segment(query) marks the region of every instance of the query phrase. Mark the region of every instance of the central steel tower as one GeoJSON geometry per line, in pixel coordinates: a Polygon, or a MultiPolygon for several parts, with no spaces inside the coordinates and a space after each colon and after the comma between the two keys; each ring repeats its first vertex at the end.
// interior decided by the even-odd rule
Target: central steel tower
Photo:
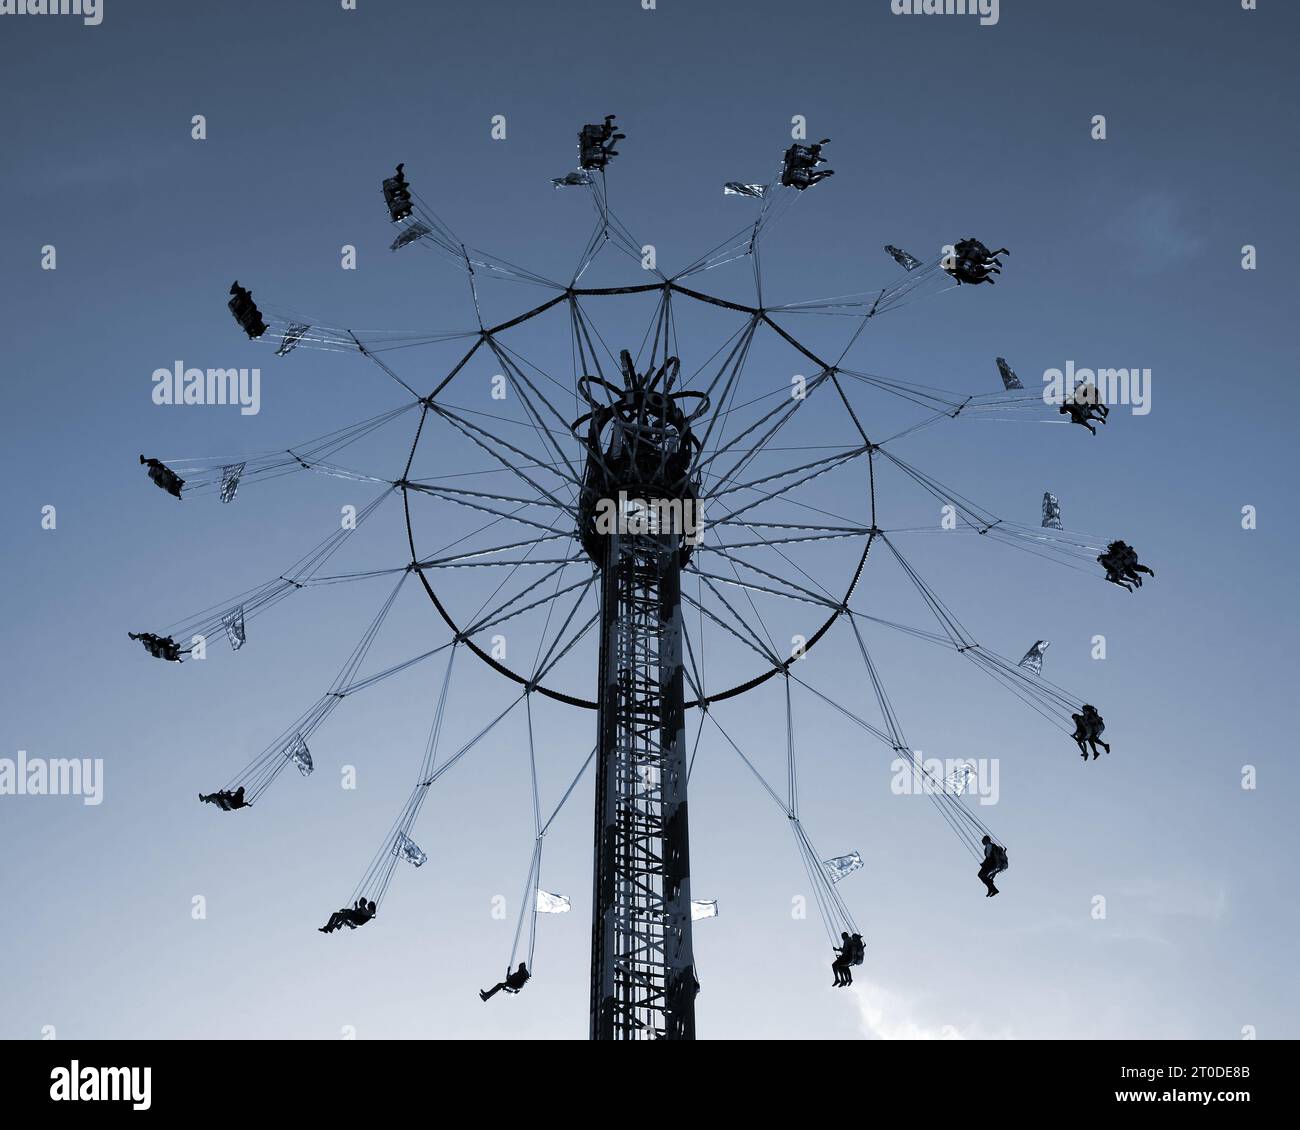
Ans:
{"type": "Polygon", "coordinates": [[[693,1039],[696,981],[692,944],[680,574],[698,538],[698,484],[691,469],[700,446],[690,425],[708,409],[703,393],[674,390],[680,364],[674,357],[642,376],[627,351],[621,352],[622,388],[599,377],[583,377],[578,385],[591,410],[572,425],[588,453],[578,514],[582,544],[601,573],[601,604],[590,1035],[592,1039],[693,1039]]]}

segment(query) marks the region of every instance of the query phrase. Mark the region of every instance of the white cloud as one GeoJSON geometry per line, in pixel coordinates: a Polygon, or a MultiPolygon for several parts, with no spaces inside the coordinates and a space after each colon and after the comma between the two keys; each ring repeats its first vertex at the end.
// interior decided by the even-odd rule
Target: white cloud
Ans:
{"type": "Polygon", "coordinates": [[[968,1038],[952,1024],[933,1026],[922,1025],[914,1019],[912,1006],[896,994],[890,992],[876,983],[856,981],[850,989],[859,1012],[859,1019],[864,1035],[881,1040],[959,1040],[968,1038]]]}

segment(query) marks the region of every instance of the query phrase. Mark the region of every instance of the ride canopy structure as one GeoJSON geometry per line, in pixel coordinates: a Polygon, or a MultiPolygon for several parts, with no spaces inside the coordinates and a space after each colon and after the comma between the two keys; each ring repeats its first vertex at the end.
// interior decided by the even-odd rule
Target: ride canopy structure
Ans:
{"type": "Polygon", "coordinates": [[[401,164],[381,185],[398,253],[417,247],[466,277],[478,325],[464,330],[360,331],[268,304],[236,281],[227,305],[243,334],[283,358],[302,349],[355,353],[377,369],[399,399],[372,416],[285,449],[218,459],[139,458],[154,485],[181,501],[214,496],[224,505],[271,479],[302,473],[342,478],[372,491],[351,527],[336,530],[269,581],[157,630],[130,633],[152,657],[184,666],[198,642],[225,639],[233,652],[256,645],[260,614],[308,587],[376,582],[384,590],[373,617],[323,695],[201,802],[245,820],[274,815],[271,787],[314,773],[322,725],[347,698],[430,661],[438,674],[428,738],[409,793],[348,898],[320,930],[376,928],[398,871],[428,863],[418,817],[434,786],[513,716],[528,736],[533,847],[506,980],[484,995],[521,993],[534,972],[539,915],[568,912],[570,897],[542,888],[543,842],[587,776],[594,782],[590,1034],[595,1039],[693,1038],[699,981],[692,924],[718,914],[717,901],[692,896],[688,786],[702,744],[732,754],[787,823],[835,956],[836,985],[868,958],[845,892],[864,863],[858,852],[827,858],[815,845],[801,815],[795,699],[840,718],[911,768],[956,840],[977,860],[988,891],[1009,856],[968,797],[969,770],[938,777],[910,747],[874,642],[893,633],[960,656],[1096,758],[1104,723],[1099,710],[1043,677],[1046,639],[1015,661],[977,641],[917,568],[908,540],[936,529],[1001,543],[1135,590],[1151,572],[1126,543],[1066,530],[1057,496],[1044,492],[1041,522],[1004,519],[906,457],[909,437],[965,419],[1066,421],[997,357],[1001,387],[971,396],[872,374],[856,360],[873,320],[903,306],[994,279],[1009,252],[957,237],[926,258],[885,244],[894,281],[864,292],[776,305],[767,299],[761,251],[776,221],[828,177],[826,141],[789,146],[767,182],[729,181],[722,191],[751,212],[738,232],[670,274],[646,263],[643,245],[611,208],[608,178],[624,136],[612,115],[579,131],[578,166],[551,184],[587,195],[596,221],[568,281],[557,281],[465,244],[412,187],[401,164]],[[366,661],[404,588],[425,594],[444,642],[375,670],[366,661]],[[554,805],[541,803],[534,711],[543,698],[573,714],[574,772],[554,805]],[[717,705],[756,695],[784,712],[779,778],[721,722],[717,705]],[[510,702],[452,749],[443,737],[458,683],[475,665],[510,688],[510,702]],[[382,568],[341,572],[334,559],[379,510],[397,511],[406,535],[400,559],[382,568]],[[805,674],[804,657],[834,635],[860,665],[860,696],[847,703],[805,674]],[[940,507],[942,527],[895,525],[883,491],[898,482],[940,507]],[[916,622],[871,602],[863,576],[887,568],[915,600],[916,622]],[[485,317],[484,289],[505,284],[535,295],[508,319],[485,317]],[[586,280],[597,258],[622,255],[639,264],[625,285],[597,286],[586,280]],[[712,271],[750,268],[753,296],[741,302],[708,286],[712,271]],[[436,347],[457,355],[434,379],[412,375],[411,351],[436,347]],[[835,351],[810,345],[801,328],[816,317],[846,328],[835,351]],[[360,470],[342,462],[364,440],[391,454],[389,466],[360,470]],[[907,424],[880,429],[882,401],[909,415],[907,424]]]}

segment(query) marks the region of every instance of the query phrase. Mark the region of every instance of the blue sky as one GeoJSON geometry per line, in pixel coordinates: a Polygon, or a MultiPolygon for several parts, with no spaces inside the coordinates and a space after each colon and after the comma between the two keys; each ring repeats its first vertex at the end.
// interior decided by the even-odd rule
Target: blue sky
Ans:
{"type": "MultiPolygon", "coordinates": [[[[572,897],[574,913],[540,920],[535,979],[518,999],[476,1000],[506,962],[531,846],[526,734],[515,716],[437,785],[415,831],[430,864],[400,871],[377,924],[344,937],[314,932],[355,883],[410,790],[442,674],[434,661],[345,702],[315,738],[316,775],[281,779],[255,811],[226,817],[196,805],[322,693],[383,597],[384,580],[306,590],[254,621],[246,649],[173,669],[147,659],[124,632],[173,621],[274,576],[373,492],[308,474],[248,485],[234,505],[168,499],[145,480],[136,456],[193,457],[278,449],[401,404],[402,391],[357,355],[300,351],[280,360],[242,338],[223,307],[234,277],[263,301],[355,327],[473,329],[464,278],[434,255],[391,254],[378,183],[401,160],[416,188],[464,239],[554,278],[571,271],[592,228],[588,203],[547,183],[571,167],[577,126],[615,111],[628,136],[609,174],[614,208],[671,271],[741,227],[750,203],[720,195],[721,182],[767,177],[800,113],[837,174],[805,196],[765,237],[765,291],[776,303],[874,289],[900,278],[882,243],[926,252],[965,234],[1013,249],[998,286],[952,290],[875,319],[848,358],[856,369],[969,394],[998,389],[993,357],[1006,356],[1028,386],[1063,364],[1151,368],[1154,406],[1146,417],[1118,409],[1097,439],[1066,425],[962,419],[909,436],[897,453],[1002,515],[1033,524],[1045,489],[1059,495],[1070,528],[1131,540],[1160,574],[1137,595],[987,540],[921,533],[899,544],[981,641],[1015,659],[1037,638],[1051,639],[1045,675],[1103,707],[1115,753],[1084,767],[1067,739],[957,656],[894,635],[869,638],[910,742],[930,757],[999,758],[1001,797],[979,813],[1011,848],[1003,896],[988,903],[961,848],[923,798],[891,794],[888,753],[805,695],[796,697],[804,820],[824,855],[860,850],[869,865],[841,887],[867,937],[868,958],[853,994],[831,991],[821,926],[791,916],[792,899],[811,894],[784,819],[725,743],[705,738],[692,782],[692,893],[720,900],[721,916],[696,928],[704,1037],[1209,1037],[1295,1037],[1292,744],[1295,370],[1289,254],[1295,243],[1294,10],[1276,3],[1245,13],[1236,2],[1003,3],[996,27],[965,17],[892,17],[888,3],[580,3],[181,5],[109,0],[98,28],[64,17],[0,17],[4,160],[0,175],[0,321],[7,335],[3,621],[8,653],[0,756],[103,757],[105,801],[0,796],[1,897],[24,908],[0,941],[0,1035],[114,1037],[581,1037],[586,1033],[591,782],[583,782],[547,837],[541,885],[572,897]],[[262,366],[262,412],[152,404],[150,374],[179,360],[198,366],[262,366]],[[357,247],[359,270],[339,270],[342,245],[357,247]],[[208,140],[190,140],[192,115],[206,115],[208,140]],[[1241,270],[1242,245],[1258,247],[1258,270],[1241,270]],[[39,269],[43,245],[57,247],[57,271],[39,269]],[[1107,140],[1089,138],[1093,115],[1107,116],[1107,140]],[[343,765],[356,766],[358,788],[338,788],[343,765]]],[[[535,714],[544,801],[554,804],[591,746],[592,716],[540,703],[535,714]]],[[[720,722],[775,780],[784,764],[784,697],[761,691],[717,710],[720,722]]],[[[445,742],[451,750],[514,697],[510,684],[460,657],[445,742]]],[[[447,631],[410,583],[373,651],[376,668],[445,642],[447,631]]],[[[837,633],[806,658],[803,677],[872,717],[853,637],[837,633]]],[[[339,557],[348,571],[405,564],[405,528],[386,508],[339,557]]],[[[892,620],[925,622],[883,560],[867,568],[857,607],[892,620]]],[[[934,503],[896,475],[879,484],[884,526],[937,525],[934,503]]],[[[406,420],[361,445],[349,465],[396,478],[411,444],[406,420]]],[[[454,341],[388,357],[415,387],[428,388],[459,356],[454,341]]],[[[736,326],[700,315],[680,342],[689,369],[736,326]]],[[[534,287],[485,283],[484,308],[505,315],[541,301],[534,287]]],[[[751,369],[759,392],[787,379],[789,355],[764,344],[751,369]]],[[[568,374],[567,338],[539,327],[527,355],[568,374]]],[[[698,277],[704,290],[752,295],[744,262],[698,277]]],[[[638,265],[607,252],[591,270],[602,281],[643,281],[638,265]]],[[[820,498],[861,514],[859,488],[828,476],[820,498]]],[[[808,340],[843,347],[845,326],[807,315],[808,340]]],[[[458,447],[426,451],[430,474],[465,471],[458,447]]],[[[612,335],[648,323],[650,304],[608,316],[612,335]]],[[[863,397],[873,423],[892,431],[900,406],[863,397]]]]}

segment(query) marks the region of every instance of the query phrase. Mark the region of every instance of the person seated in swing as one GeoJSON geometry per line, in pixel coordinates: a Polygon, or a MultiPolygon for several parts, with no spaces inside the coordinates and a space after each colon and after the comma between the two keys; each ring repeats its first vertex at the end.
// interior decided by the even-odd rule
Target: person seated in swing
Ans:
{"type": "Polygon", "coordinates": [[[179,500],[184,486],[184,480],[157,458],[147,458],[140,453],[139,458],[140,464],[147,467],[148,476],[153,483],[179,500]]]}
{"type": "Polygon", "coordinates": [[[520,962],[517,969],[513,971],[508,970],[505,979],[495,985],[489,990],[479,990],[479,997],[485,1002],[501,990],[517,995],[529,979],[531,975],[524,962],[520,962]]]}
{"type": "Polygon", "coordinates": [[[250,290],[241,286],[237,280],[232,285],[229,292],[232,297],[228,305],[238,314],[247,310],[255,305],[250,290]]]}
{"type": "Polygon", "coordinates": [[[1154,577],[1154,571],[1139,562],[1137,551],[1123,541],[1116,541],[1109,544],[1106,551],[1095,558],[1106,570],[1106,580],[1114,584],[1124,587],[1131,592],[1142,585],[1141,573],[1154,577]]]}
{"type": "Polygon", "coordinates": [[[852,938],[847,931],[842,931],[841,935],[842,945],[832,951],[837,955],[831,964],[835,979],[833,983],[834,987],[842,987],[852,984],[851,964],[854,950],[852,938]]]}
{"type": "Polygon", "coordinates": [[[229,292],[232,296],[228,303],[228,308],[238,323],[251,340],[263,335],[268,328],[248,289],[241,286],[236,280],[232,285],[229,292]]]}
{"type": "Polygon", "coordinates": [[[943,269],[960,284],[977,285],[984,283],[993,285],[995,281],[990,275],[1001,273],[1002,262],[997,256],[1010,253],[1006,247],[992,252],[978,240],[972,237],[959,241],[954,245],[951,259],[944,262],[943,269]]]}
{"type": "Polygon", "coordinates": [[[222,789],[210,794],[198,794],[201,802],[214,804],[223,811],[231,811],[252,805],[245,798],[245,787],[241,784],[234,791],[222,789]]]}
{"type": "Polygon", "coordinates": [[[1131,569],[1133,560],[1137,560],[1135,553],[1130,559],[1131,547],[1121,541],[1110,542],[1105,551],[1095,558],[1104,568],[1107,581],[1132,591],[1133,587],[1127,579],[1127,574],[1131,569]]]}
{"type": "Polygon", "coordinates": [[[865,959],[865,941],[860,933],[855,933],[850,936],[851,947],[850,966],[857,966],[862,965],[865,959]]]}
{"type": "Polygon", "coordinates": [[[826,160],[821,154],[822,148],[831,139],[823,139],[819,142],[811,145],[795,143],[784,153],[781,183],[786,186],[795,188],[801,191],[834,174],[833,170],[817,170],[816,166],[826,160]]]}
{"type": "Polygon", "coordinates": [[[363,896],[357,900],[355,905],[332,913],[326,925],[317,929],[321,932],[330,933],[346,925],[350,929],[354,929],[365,924],[375,917],[376,911],[376,905],[373,900],[368,902],[363,896]]]}
{"type": "Polygon", "coordinates": [[[1073,401],[1067,401],[1059,406],[1058,412],[1069,416],[1071,423],[1087,428],[1095,436],[1097,432],[1091,421],[1095,420],[1100,424],[1105,424],[1108,411],[1105,405],[1092,405],[1084,404],[1073,401]]]}
{"type": "Polygon", "coordinates": [[[164,637],[148,632],[137,633],[127,632],[130,639],[141,642],[151,656],[173,662],[181,662],[180,646],[169,636],[164,637]]]}
{"type": "Polygon", "coordinates": [[[981,842],[984,849],[984,857],[977,874],[986,887],[986,897],[992,897],[998,894],[999,890],[993,883],[993,876],[1007,869],[1007,859],[1005,849],[992,841],[990,836],[986,834],[982,838],[981,842]]]}
{"type": "Polygon", "coordinates": [[[1109,414],[1109,407],[1100,400],[1095,387],[1089,383],[1082,385],[1058,407],[1058,412],[1069,416],[1071,422],[1088,429],[1092,435],[1096,435],[1096,430],[1091,421],[1105,425],[1109,414]]]}
{"type": "Polygon", "coordinates": [[[1145,574],[1153,578],[1155,575],[1153,570],[1139,561],[1135,551],[1130,548],[1128,552],[1126,574],[1134,583],[1140,587],[1142,583],[1140,574],[1145,574]]]}
{"type": "Polygon", "coordinates": [[[625,139],[626,135],[617,131],[616,115],[606,115],[603,123],[584,125],[579,135],[580,167],[585,170],[604,169],[611,158],[619,154],[614,147],[618,141],[625,139]]]}
{"type": "Polygon", "coordinates": [[[1080,384],[1074,391],[1071,400],[1076,403],[1091,409],[1098,421],[1104,423],[1109,416],[1109,407],[1102,398],[1096,386],[1092,381],[1088,380],[1080,384]]]}
{"type": "Polygon", "coordinates": [[[1135,548],[1122,543],[1117,543],[1120,547],[1121,573],[1139,587],[1143,584],[1140,575],[1144,573],[1154,578],[1154,571],[1147,566],[1140,563],[1135,548]]]}
{"type": "Polygon", "coordinates": [[[1075,730],[1072,736],[1078,746],[1085,762],[1088,758],[1088,749],[1084,746],[1086,741],[1091,748],[1093,760],[1099,756],[1098,746],[1101,746],[1109,755],[1111,746],[1100,738],[1105,728],[1104,720],[1095,707],[1085,703],[1081,708],[1081,712],[1070,715],[1075,723],[1075,730]]]}

